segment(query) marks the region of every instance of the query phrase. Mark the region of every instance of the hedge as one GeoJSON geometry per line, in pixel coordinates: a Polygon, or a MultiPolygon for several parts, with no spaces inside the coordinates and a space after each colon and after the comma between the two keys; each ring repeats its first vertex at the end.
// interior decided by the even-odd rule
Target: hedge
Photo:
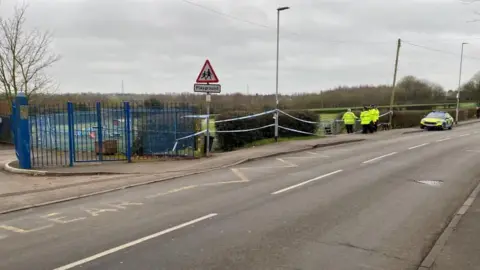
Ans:
{"type": "MultiPolygon", "coordinates": [[[[258,130],[246,132],[238,132],[220,133],[217,131],[240,130],[251,129],[273,124],[274,123],[273,114],[269,114],[258,117],[235,121],[215,123],[216,129],[216,136],[219,148],[225,151],[230,151],[244,146],[255,141],[270,138],[274,138],[274,126],[258,130]]],[[[279,125],[288,128],[315,134],[317,131],[317,125],[299,121],[280,113],[279,121],[279,125]]],[[[307,111],[288,111],[289,114],[297,118],[309,121],[316,122],[318,121],[318,114],[307,111]]],[[[223,114],[217,116],[216,120],[230,119],[250,115],[250,112],[240,111],[236,111],[223,114]]],[[[308,136],[310,135],[288,131],[283,129],[279,129],[279,137],[289,137],[308,136]]]]}

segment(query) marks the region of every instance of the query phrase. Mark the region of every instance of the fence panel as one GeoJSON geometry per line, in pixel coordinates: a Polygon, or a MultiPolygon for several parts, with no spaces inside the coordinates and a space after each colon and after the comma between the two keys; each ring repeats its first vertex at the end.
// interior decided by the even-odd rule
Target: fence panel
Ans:
{"type": "Polygon", "coordinates": [[[12,120],[10,113],[9,115],[0,115],[0,142],[3,143],[12,144],[14,143],[13,139],[12,120]]]}
{"type": "Polygon", "coordinates": [[[62,105],[57,105],[50,106],[40,105],[33,105],[29,106],[29,122],[30,126],[31,158],[32,166],[36,168],[55,166],[65,166],[69,164],[69,149],[68,130],[67,111],[66,104],[62,105]]]}
{"type": "Polygon", "coordinates": [[[132,128],[132,157],[136,159],[155,158],[171,156],[194,157],[195,151],[195,138],[192,137],[180,140],[174,150],[177,139],[195,134],[194,119],[184,117],[193,114],[194,111],[192,106],[181,104],[164,104],[154,107],[147,107],[137,104],[132,104],[131,108],[132,128]]]}
{"type": "Polygon", "coordinates": [[[126,145],[125,141],[126,135],[124,106],[120,104],[108,105],[98,103],[94,104],[73,104],[73,146],[75,154],[74,159],[75,162],[89,162],[126,160],[126,145]]]}

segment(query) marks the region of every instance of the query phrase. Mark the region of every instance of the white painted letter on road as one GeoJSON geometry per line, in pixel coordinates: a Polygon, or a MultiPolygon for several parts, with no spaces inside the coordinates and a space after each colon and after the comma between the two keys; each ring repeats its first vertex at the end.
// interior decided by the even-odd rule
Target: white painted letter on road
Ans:
{"type": "Polygon", "coordinates": [[[86,219],[86,217],[81,217],[77,218],[69,219],[68,220],[66,216],[57,216],[61,214],[59,213],[51,213],[49,214],[41,217],[56,223],[65,224],[69,223],[86,219]]]}
{"type": "Polygon", "coordinates": [[[121,209],[126,209],[128,205],[129,206],[138,206],[143,205],[143,203],[131,202],[126,201],[126,202],[109,203],[107,205],[121,209]]]}
{"type": "Polygon", "coordinates": [[[119,210],[117,209],[104,209],[92,208],[88,208],[83,210],[85,211],[93,216],[97,216],[101,213],[106,212],[115,212],[119,210]]]}

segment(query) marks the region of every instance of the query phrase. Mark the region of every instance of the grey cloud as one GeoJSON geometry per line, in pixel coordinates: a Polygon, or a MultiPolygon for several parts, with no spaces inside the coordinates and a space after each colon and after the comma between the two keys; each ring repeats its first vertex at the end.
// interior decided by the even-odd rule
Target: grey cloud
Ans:
{"type": "MultiPolygon", "coordinates": [[[[376,1],[364,0],[327,1],[315,0],[281,1],[257,0],[226,0],[220,1],[194,0],[190,1],[252,23],[244,22],[223,16],[178,0],[134,1],[115,0],[29,0],[28,26],[51,30],[55,35],[54,49],[64,58],[50,71],[61,83],[61,91],[87,91],[112,92],[120,90],[120,81],[124,79],[127,91],[139,92],[174,92],[191,91],[192,85],[205,59],[210,58],[226,92],[242,91],[248,82],[251,92],[273,93],[275,78],[276,6],[284,4],[291,5],[292,9],[281,13],[280,87],[283,92],[315,91],[339,85],[391,83],[396,41],[398,37],[442,50],[458,52],[462,37],[475,37],[480,25],[464,23],[473,15],[474,5],[465,6],[455,1],[439,0],[380,0],[376,1]]],[[[405,44],[401,50],[400,75],[412,74],[440,83],[449,89],[455,86],[458,57],[424,50],[405,44]]],[[[467,60],[465,64],[465,78],[476,72],[476,60],[467,60]]],[[[473,38],[468,53],[474,55],[480,53],[473,38]]],[[[3,12],[16,1],[11,1],[1,8],[3,12]]]]}

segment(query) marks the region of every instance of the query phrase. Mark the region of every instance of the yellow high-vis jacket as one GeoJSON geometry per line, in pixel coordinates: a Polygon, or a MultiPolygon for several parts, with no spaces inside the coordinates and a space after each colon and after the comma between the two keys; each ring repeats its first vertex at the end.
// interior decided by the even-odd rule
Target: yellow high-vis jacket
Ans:
{"type": "Polygon", "coordinates": [[[346,126],[347,125],[351,125],[355,124],[355,120],[359,118],[352,112],[346,112],[343,116],[342,118],[346,126]]]}
{"type": "Polygon", "coordinates": [[[372,117],[370,111],[365,110],[367,111],[362,111],[360,115],[361,125],[366,125],[370,124],[371,120],[372,122],[372,117]]]}

